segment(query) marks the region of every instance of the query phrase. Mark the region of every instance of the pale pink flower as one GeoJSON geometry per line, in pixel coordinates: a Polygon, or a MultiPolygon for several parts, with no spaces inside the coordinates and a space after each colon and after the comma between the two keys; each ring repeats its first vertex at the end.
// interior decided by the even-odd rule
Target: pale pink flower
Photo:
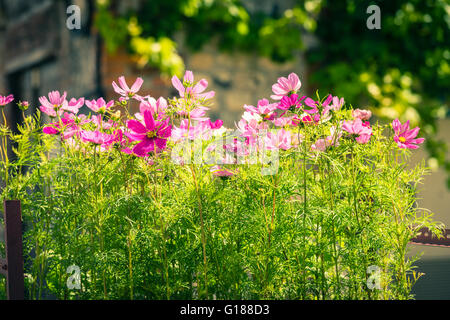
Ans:
{"type": "Polygon", "coordinates": [[[311,149],[315,151],[320,151],[322,152],[326,150],[330,145],[327,140],[323,139],[318,139],[315,143],[311,145],[311,149]]]}
{"type": "Polygon", "coordinates": [[[202,79],[194,85],[194,79],[192,71],[186,71],[184,78],[184,82],[182,84],[178,77],[174,75],[171,80],[173,85],[178,91],[181,98],[187,98],[187,99],[191,98],[195,100],[198,99],[212,99],[216,93],[214,91],[210,91],[205,93],[202,92],[207,88],[208,84],[207,79],[202,79]]]}
{"type": "Polygon", "coordinates": [[[124,76],[120,76],[118,80],[120,87],[117,85],[115,81],[111,82],[115,92],[119,94],[126,99],[132,98],[132,97],[136,98],[140,97],[136,94],[140,89],[143,83],[143,79],[139,77],[136,79],[131,88],[129,88],[127,84],[124,76]]]}
{"type": "Polygon", "coordinates": [[[178,110],[177,113],[179,115],[186,118],[190,118],[191,120],[195,120],[202,121],[207,119],[208,118],[204,117],[206,113],[206,110],[209,110],[209,107],[199,106],[188,112],[188,111],[183,110],[178,110]]]}
{"type": "Polygon", "coordinates": [[[272,100],[281,100],[283,96],[289,95],[295,93],[300,89],[301,85],[301,83],[298,77],[295,73],[290,73],[292,74],[289,74],[288,78],[282,77],[278,78],[277,83],[276,83],[272,86],[272,90],[274,94],[275,95],[271,95],[272,100]]]}
{"type": "Polygon", "coordinates": [[[149,110],[152,114],[152,115],[157,116],[158,120],[163,118],[168,106],[166,100],[162,97],[158,98],[158,100],[150,96],[147,96],[140,99],[139,98],[140,104],[139,108],[140,110],[140,114],[136,114],[136,118],[140,120],[144,119],[143,118],[143,113],[145,110],[149,110]]]}
{"type": "Polygon", "coordinates": [[[356,109],[352,111],[352,114],[353,118],[358,119],[364,120],[368,120],[371,118],[372,114],[372,112],[368,110],[367,110],[356,109]]]}
{"type": "Polygon", "coordinates": [[[83,97],[78,99],[72,98],[67,104],[67,105],[64,110],[71,112],[74,114],[76,114],[78,113],[80,108],[84,105],[85,101],[85,100],[83,97]]]}
{"type": "Polygon", "coordinates": [[[265,148],[270,150],[273,149],[280,149],[287,150],[291,148],[292,148],[291,138],[291,134],[290,132],[283,129],[280,129],[275,132],[268,132],[267,136],[265,140],[265,148]]]}
{"type": "MultiPolygon", "coordinates": [[[[239,157],[243,157],[248,155],[250,151],[246,142],[241,141],[241,139],[235,138],[234,138],[231,143],[223,144],[223,148],[230,153],[239,157]]],[[[222,162],[227,164],[234,163],[236,162],[234,158],[234,156],[232,162],[229,162],[228,160],[232,159],[224,157],[223,161],[227,160],[228,161],[226,162],[222,162]]]]}
{"type": "Polygon", "coordinates": [[[372,130],[369,126],[364,125],[361,119],[358,118],[353,121],[344,121],[342,125],[342,129],[354,136],[356,137],[356,141],[361,144],[365,144],[369,141],[372,134],[372,130]]]}
{"type": "Polygon", "coordinates": [[[281,117],[274,119],[272,122],[275,126],[280,127],[284,127],[292,125],[297,125],[299,123],[295,122],[295,124],[294,124],[294,120],[292,120],[296,117],[281,117]]]}
{"type": "MultiPolygon", "coordinates": [[[[318,139],[311,147],[312,150],[319,151],[325,151],[328,147],[335,146],[339,146],[339,139],[340,139],[342,135],[342,131],[336,132],[336,129],[337,128],[333,127],[330,129],[331,133],[330,135],[323,139],[318,139]]],[[[370,138],[370,135],[367,136],[370,138]]]]}
{"type": "Polygon", "coordinates": [[[81,140],[86,142],[90,142],[97,145],[109,145],[114,138],[113,136],[109,134],[103,133],[97,130],[93,131],[88,131],[84,130],[80,132],[80,136],[81,140]]]}
{"type": "Polygon", "coordinates": [[[51,117],[55,117],[62,114],[64,110],[71,111],[68,108],[68,103],[66,99],[67,94],[65,91],[62,96],[59,91],[51,91],[48,95],[48,100],[46,96],[39,97],[39,102],[41,103],[40,110],[45,113],[51,117]]]}
{"type": "Polygon", "coordinates": [[[260,115],[263,120],[273,120],[275,116],[275,115],[274,111],[277,109],[277,105],[275,103],[271,105],[267,99],[260,99],[256,107],[251,105],[244,105],[245,110],[253,114],[257,114],[260,115]]]}

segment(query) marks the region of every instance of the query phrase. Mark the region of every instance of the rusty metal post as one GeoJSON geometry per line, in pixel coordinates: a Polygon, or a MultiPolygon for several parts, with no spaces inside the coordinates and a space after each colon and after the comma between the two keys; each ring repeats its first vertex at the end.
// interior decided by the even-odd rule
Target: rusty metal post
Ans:
{"type": "MultiPolygon", "coordinates": [[[[5,200],[4,203],[5,242],[6,246],[6,266],[7,288],[7,296],[9,300],[24,300],[24,266],[23,257],[22,234],[21,207],[19,200],[5,200]]],[[[6,268],[4,264],[2,268],[6,268]]]]}

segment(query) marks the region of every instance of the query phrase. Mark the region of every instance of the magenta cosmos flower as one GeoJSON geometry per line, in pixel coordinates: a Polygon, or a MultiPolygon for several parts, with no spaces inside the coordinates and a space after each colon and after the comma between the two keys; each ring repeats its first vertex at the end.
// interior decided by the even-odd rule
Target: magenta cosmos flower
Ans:
{"type": "Polygon", "coordinates": [[[43,133],[50,135],[61,134],[61,135],[64,140],[68,139],[72,137],[79,132],[80,128],[75,122],[75,121],[72,117],[71,119],[71,114],[65,113],[63,118],[62,116],[59,122],[50,123],[49,125],[44,126],[43,131],[43,133]]]}
{"type": "Polygon", "coordinates": [[[403,124],[397,119],[392,121],[392,126],[394,130],[395,135],[394,136],[394,141],[397,142],[399,148],[406,149],[416,149],[420,146],[416,145],[423,143],[425,139],[421,138],[415,139],[417,136],[420,129],[419,126],[413,129],[409,129],[409,120],[403,124]]]}
{"type": "Polygon", "coordinates": [[[359,118],[353,121],[344,121],[343,126],[342,124],[342,129],[354,136],[356,137],[356,141],[361,144],[365,144],[369,141],[372,134],[372,129],[364,123],[359,118]]]}
{"type": "Polygon", "coordinates": [[[285,96],[283,97],[278,105],[278,108],[282,110],[288,110],[293,111],[301,107],[301,101],[307,97],[305,96],[301,97],[301,98],[296,94],[292,94],[289,96],[285,96]]]}
{"type": "Polygon", "coordinates": [[[171,80],[173,85],[178,91],[181,98],[204,99],[212,99],[216,93],[214,91],[210,91],[205,93],[202,92],[207,88],[208,84],[207,79],[202,79],[194,85],[194,79],[192,71],[187,70],[185,74],[183,80],[183,84],[177,76],[173,76],[171,80]]]}
{"type": "Polygon", "coordinates": [[[288,78],[282,77],[278,78],[277,83],[276,83],[272,86],[272,90],[274,94],[275,95],[271,95],[272,100],[281,100],[284,96],[289,95],[295,93],[300,89],[301,85],[301,83],[298,77],[295,73],[290,73],[292,74],[289,74],[288,78]]]}
{"type": "Polygon", "coordinates": [[[124,76],[122,76],[118,78],[119,85],[117,85],[115,81],[111,82],[114,89],[114,91],[127,99],[134,97],[137,97],[137,93],[140,89],[143,83],[143,79],[139,77],[137,78],[131,87],[130,89],[127,84],[124,76]]]}
{"type": "Polygon", "coordinates": [[[133,152],[138,155],[143,155],[155,151],[155,144],[158,150],[162,150],[166,148],[167,140],[171,134],[171,126],[168,125],[169,119],[162,121],[155,121],[150,110],[145,110],[143,113],[144,124],[136,120],[128,120],[127,125],[131,132],[126,135],[133,141],[140,141],[133,149],[133,152]]]}
{"type": "Polygon", "coordinates": [[[14,96],[11,94],[7,96],[1,96],[0,94],[0,107],[2,107],[8,104],[14,100],[14,96]]]}

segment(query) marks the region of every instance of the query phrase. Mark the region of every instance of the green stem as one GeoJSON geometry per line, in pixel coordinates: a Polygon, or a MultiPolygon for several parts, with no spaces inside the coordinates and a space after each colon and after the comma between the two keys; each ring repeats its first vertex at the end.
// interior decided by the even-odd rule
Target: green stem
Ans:
{"type": "Polygon", "coordinates": [[[208,297],[208,288],[207,267],[206,242],[206,240],[204,222],[202,204],[202,203],[199,186],[198,182],[196,178],[195,171],[193,166],[192,164],[191,169],[195,186],[197,195],[199,212],[201,225],[201,237],[203,256],[204,280],[205,292],[205,296],[208,297]]]}
{"type": "MultiPolygon", "coordinates": [[[[352,176],[353,184],[352,182],[353,195],[353,199],[355,214],[357,220],[358,230],[361,234],[359,238],[361,246],[361,249],[364,251],[364,245],[363,243],[362,234],[363,234],[359,217],[357,201],[356,180],[355,158],[354,147],[352,144],[351,151],[351,158],[352,172],[352,176]]],[[[367,273],[367,258],[365,252],[364,252],[363,253],[363,264],[364,268],[363,273],[364,273],[364,277],[366,281],[363,285],[367,293],[369,299],[371,299],[371,295],[370,291],[367,287],[368,274],[367,273]]]]}

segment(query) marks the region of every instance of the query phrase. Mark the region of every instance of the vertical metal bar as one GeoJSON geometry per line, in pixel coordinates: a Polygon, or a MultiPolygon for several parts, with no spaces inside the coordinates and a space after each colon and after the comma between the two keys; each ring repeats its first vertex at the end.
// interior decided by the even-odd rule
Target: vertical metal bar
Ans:
{"type": "Polygon", "coordinates": [[[9,300],[24,300],[24,271],[22,239],[21,205],[19,200],[6,200],[4,203],[4,214],[6,249],[7,275],[7,296],[9,300]]]}

